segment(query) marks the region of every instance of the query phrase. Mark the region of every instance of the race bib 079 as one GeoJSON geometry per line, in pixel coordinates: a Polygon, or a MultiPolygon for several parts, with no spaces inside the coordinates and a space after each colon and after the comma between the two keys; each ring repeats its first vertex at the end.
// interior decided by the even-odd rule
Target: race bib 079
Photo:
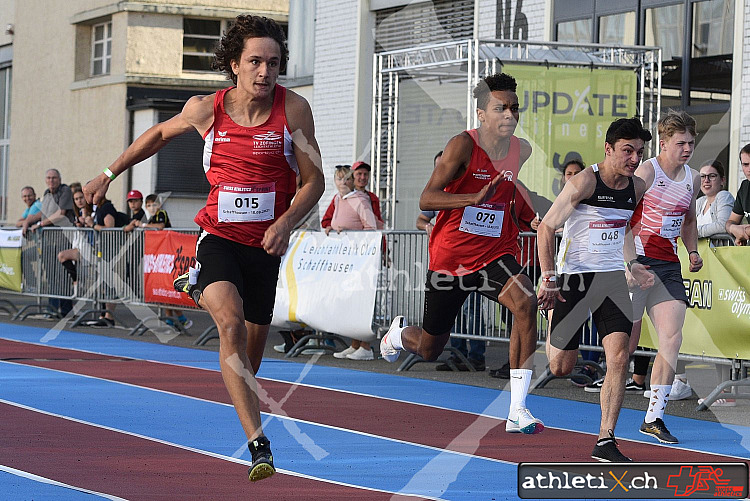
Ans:
{"type": "Polygon", "coordinates": [[[616,220],[614,221],[609,221],[593,222],[589,223],[589,236],[588,251],[595,254],[600,253],[608,253],[622,249],[625,234],[626,220],[616,220]]]}
{"type": "Polygon", "coordinates": [[[477,235],[496,238],[500,237],[503,223],[505,204],[483,204],[476,206],[468,206],[464,208],[459,230],[465,232],[477,235]]]}
{"type": "Polygon", "coordinates": [[[218,221],[231,223],[268,221],[274,219],[275,195],[275,182],[270,183],[246,185],[221,183],[219,187],[218,200],[218,221]]]}

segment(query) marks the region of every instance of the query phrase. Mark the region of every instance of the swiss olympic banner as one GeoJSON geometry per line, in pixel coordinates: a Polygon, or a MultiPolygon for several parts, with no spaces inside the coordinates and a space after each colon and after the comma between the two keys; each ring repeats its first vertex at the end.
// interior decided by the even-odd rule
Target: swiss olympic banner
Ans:
{"type": "Polygon", "coordinates": [[[189,267],[195,266],[195,250],[197,239],[197,235],[188,235],[170,231],[145,231],[145,238],[143,264],[144,280],[144,295],[146,303],[164,303],[191,307],[195,307],[195,303],[185,294],[177,292],[174,288],[173,283],[174,279],[188,271],[189,267]]]}
{"type": "Polygon", "coordinates": [[[544,214],[560,190],[559,182],[563,165],[567,159],[578,156],[587,166],[604,158],[605,134],[610,123],[616,119],[633,117],[636,113],[637,87],[636,74],[630,69],[598,69],[536,66],[515,64],[505,64],[502,71],[516,78],[520,110],[519,125],[515,133],[519,137],[527,139],[532,144],[532,154],[519,173],[519,178],[530,190],[547,199],[547,204],[532,197],[536,210],[544,214]]]}
{"type": "MultiPolygon", "coordinates": [[[[750,359],[750,269],[747,265],[750,259],[750,247],[727,247],[711,248],[707,239],[700,239],[698,249],[704,261],[703,269],[696,273],[690,273],[688,269],[688,254],[681,242],[678,251],[682,267],[683,282],[690,301],[683,329],[683,340],[680,353],[735,359],[750,359]]],[[[639,345],[654,348],[658,347],[656,332],[645,314],[639,345]]]]}
{"type": "Polygon", "coordinates": [[[22,239],[22,230],[18,229],[0,231],[0,288],[21,292],[22,288],[22,267],[21,263],[22,239]]]}
{"type": "Polygon", "coordinates": [[[362,232],[344,232],[340,234],[333,232],[328,236],[321,232],[295,232],[292,236],[288,250],[282,260],[277,287],[272,324],[277,327],[296,328],[301,323],[317,330],[339,334],[350,338],[367,341],[374,338],[372,324],[378,275],[381,261],[382,235],[377,231],[362,232]]]}

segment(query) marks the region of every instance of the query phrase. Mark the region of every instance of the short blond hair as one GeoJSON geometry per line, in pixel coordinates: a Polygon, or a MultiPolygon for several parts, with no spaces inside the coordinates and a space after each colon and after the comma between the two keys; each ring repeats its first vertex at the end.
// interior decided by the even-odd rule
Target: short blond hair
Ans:
{"type": "Polygon", "coordinates": [[[696,137],[696,122],[694,118],[684,111],[680,111],[669,109],[666,114],[658,120],[657,128],[660,140],[667,140],[672,137],[675,133],[682,133],[686,132],[696,137]]]}
{"type": "Polygon", "coordinates": [[[350,166],[346,165],[337,165],[335,168],[334,179],[341,179],[346,180],[353,177],[353,173],[351,170],[350,166]]]}

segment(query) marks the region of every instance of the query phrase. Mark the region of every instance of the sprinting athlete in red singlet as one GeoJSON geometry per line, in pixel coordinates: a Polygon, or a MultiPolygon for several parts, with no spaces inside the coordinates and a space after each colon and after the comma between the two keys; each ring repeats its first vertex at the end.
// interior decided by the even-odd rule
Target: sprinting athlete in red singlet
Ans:
{"type": "Polygon", "coordinates": [[[677,250],[677,237],[681,237],[689,253],[691,273],[702,268],[702,260],[697,250],[697,229],[695,205],[699,185],[699,173],[686,165],[693,153],[695,144],[695,120],[686,113],[671,110],[658,121],[660,152],[657,157],[646,160],[634,173],[644,180],[648,189],[633,215],[632,224],[637,259],[626,251],[630,270],[644,266],[655,275],[655,286],[644,290],[638,289],[633,292],[634,323],[630,343],[630,352],[635,351],[640,336],[641,320],[645,308],[657,331],[659,349],[652,368],[650,401],[640,432],[654,437],[664,443],[679,443],[663,423],[664,412],[673,387],[673,382],[678,386],[685,383],[675,379],[675,370],[682,339],[682,332],[688,299],[685,292],[677,250]]]}
{"type": "Polygon", "coordinates": [[[211,187],[206,206],[194,219],[203,229],[197,248],[197,260],[201,265],[197,283],[177,279],[176,284],[212,315],[220,336],[220,361],[222,376],[248,440],[252,463],[248,473],[251,481],[263,479],[275,473],[269,440],[263,435],[254,376],[259,369],[272,315],[280,257],[287,250],[292,227],[316,204],[325,188],[311,110],[304,98],[275,83],[288,58],[283,30],[275,21],[260,16],[240,16],[221,39],[216,52],[217,65],[236,85],[211,95],[190,97],[180,114],[147,130],[102,174],[90,181],[83,190],[88,201],[96,203],[104,197],[111,180],[135,164],[158,152],[170,139],[196,129],[205,139],[203,163],[211,187]],[[292,205],[297,175],[301,177],[301,186],[292,205]]]}
{"type": "Polygon", "coordinates": [[[516,193],[514,178],[531,153],[531,145],[513,135],[518,121],[518,102],[515,79],[505,74],[495,74],[484,79],[474,90],[480,127],[460,134],[451,139],[422,194],[419,205],[422,210],[440,210],[429,243],[430,264],[427,276],[423,327],[404,326],[404,316],[397,316],[381,341],[381,353],[387,361],[394,362],[403,348],[428,360],[435,360],[442,353],[457,315],[466,298],[473,290],[503,304],[515,316],[510,338],[511,404],[506,426],[507,432],[538,433],[544,429],[542,422],[531,415],[525,404],[532,372],[533,356],[536,346],[536,301],[533,284],[516,260],[518,228],[513,200],[516,193]]]}

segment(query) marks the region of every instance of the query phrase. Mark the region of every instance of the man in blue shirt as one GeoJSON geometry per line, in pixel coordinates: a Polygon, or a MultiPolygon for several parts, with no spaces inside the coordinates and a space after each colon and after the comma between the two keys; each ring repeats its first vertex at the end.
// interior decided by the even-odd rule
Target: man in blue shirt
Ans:
{"type": "Polygon", "coordinates": [[[34,188],[30,186],[25,186],[21,191],[22,200],[27,206],[23,213],[21,218],[17,221],[16,226],[18,227],[22,227],[24,222],[28,216],[39,213],[42,207],[41,200],[37,199],[34,188]]]}

